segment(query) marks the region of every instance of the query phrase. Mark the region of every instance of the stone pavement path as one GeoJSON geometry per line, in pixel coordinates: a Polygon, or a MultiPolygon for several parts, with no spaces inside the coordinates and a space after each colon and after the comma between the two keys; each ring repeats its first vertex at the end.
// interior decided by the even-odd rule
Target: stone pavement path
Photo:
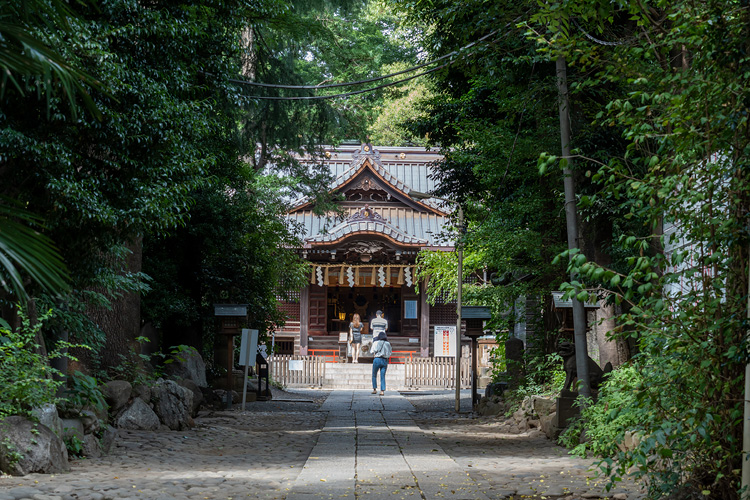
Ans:
{"type": "Polygon", "coordinates": [[[541,436],[533,434],[516,436],[498,433],[495,418],[475,418],[470,412],[455,415],[451,391],[387,393],[382,398],[367,391],[301,391],[280,396],[285,400],[250,403],[245,410],[204,413],[196,419],[198,426],[191,431],[149,432],[120,431],[118,446],[112,455],[100,459],[73,461],[71,473],[56,475],[31,475],[23,477],[0,477],[0,500],[209,499],[235,500],[245,498],[290,500],[335,499],[522,499],[642,498],[632,483],[606,494],[589,469],[593,461],[574,458],[541,436]]]}
{"type": "Polygon", "coordinates": [[[480,486],[459,466],[436,445],[430,437],[422,432],[409,414],[415,409],[405,398],[396,393],[380,397],[365,391],[336,391],[331,394],[321,409],[329,412],[326,424],[309,460],[287,496],[287,500],[310,500],[324,498],[365,498],[375,500],[413,498],[488,499],[480,486]]]}

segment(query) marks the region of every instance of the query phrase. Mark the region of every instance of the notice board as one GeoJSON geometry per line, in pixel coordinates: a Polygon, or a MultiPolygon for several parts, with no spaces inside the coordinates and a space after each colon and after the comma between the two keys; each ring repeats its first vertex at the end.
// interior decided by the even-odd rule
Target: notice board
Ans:
{"type": "Polygon", "coordinates": [[[456,339],[456,325],[449,326],[434,326],[434,357],[456,357],[456,351],[455,347],[456,339]]]}

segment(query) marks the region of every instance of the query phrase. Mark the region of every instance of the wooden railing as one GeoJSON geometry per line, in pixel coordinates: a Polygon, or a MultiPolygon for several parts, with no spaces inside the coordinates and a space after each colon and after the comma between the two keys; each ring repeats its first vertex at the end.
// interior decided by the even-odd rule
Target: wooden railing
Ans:
{"type": "MultiPolygon", "coordinates": [[[[455,362],[454,358],[412,358],[407,361],[405,365],[405,385],[409,387],[437,387],[449,389],[455,388],[455,362]]],[[[471,360],[468,358],[461,358],[461,388],[470,388],[471,384],[471,360]]]]}
{"type": "Polygon", "coordinates": [[[271,376],[272,380],[284,386],[322,386],[325,375],[325,363],[324,358],[315,356],[279,355],[277,354],[270,358],[271,376]]]}
{"type": "MultiPolygon", "coordinates": [[[[391,363],[404,365],[404,376],[403,383],[405,387],[414,388],[432,388],[455,389],[455,369],[454,358],[426,358],[414,357],[414,353],[410,351],[394,351],[391,359],[391,363]],[[393,361],[400,358],[403,362],[393,361]]],[[[272,380],[284,386],[309,387],[323,387],[325,383],[326,363],[326,358],[332,356],[314,355],[309,356],[281,355],[276,354],[270,360],[271,376],[272,380]]],[[[471,380],[471,359],[461,358],[461,389],[470,388],[471,380]]],[[[334,350],[319,350],[331,353],[337,358],[339,354],[334,350]]]]}

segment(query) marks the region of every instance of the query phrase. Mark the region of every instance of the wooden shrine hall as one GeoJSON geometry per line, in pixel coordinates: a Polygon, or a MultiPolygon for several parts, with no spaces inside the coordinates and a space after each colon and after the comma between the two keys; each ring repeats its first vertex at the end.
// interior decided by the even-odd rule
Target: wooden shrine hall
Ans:
{"type": "Polygon", "coordinates": [[[335,178],[329,190],[343,199],[339,203],[344,216],[314,214],[309,200],[299,199],[288,213],[288,220],[302,228],[300,254],[311,265],[310,283],[289,301],[278,304],[288,317],[286,325],[274,334],[280,354],[325,355],[341,347],[341,332],[347,332],[354,313],[359,313],[367,334],[369,322],[380,309],[389,323],[388,335],[394,350],[424,357],[433,356],[432,332],[435,325],[456,325],[455,303],[444,303],[439,300],[433,307],[426,301],[425,284],[415,277],[415,259],[421,249],[453,251],[453,242],[444,240],[443,228],[450,216],[441,205],[431,200],[418,201],[409,197],[409,191],[432,192],[436,187],[430,178],[431,163],[442,158],[439,154],[414,147],[386,147],[375,149],[369,143],[327,149],[323,161],[335,178]]]}

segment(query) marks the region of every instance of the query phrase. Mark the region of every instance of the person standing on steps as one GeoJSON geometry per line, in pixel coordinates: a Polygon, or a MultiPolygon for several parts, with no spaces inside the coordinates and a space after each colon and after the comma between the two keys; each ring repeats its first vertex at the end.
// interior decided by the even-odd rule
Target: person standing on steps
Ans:
{"type": "Polygon", "coordinates": [[[370,351],[373,356],[372,378],[373,394],[377,394],[377,379],[378,371],[380,371],[381,385],[380,396],[384,395],[386,388],[385,378],[389,360],[392,353],[392,348],[390,343],[387,338],[386,332],[388,325],[388,321],[382,318],[382,311],[378,310],[376,313],[376,318],[371,321],[370,325],[373,331],[373,344],[370,351]]]}
{"type": "Polygon", "coordinates": [[[360,315],[355,313],[349,326],[349,342],[351,347],[352,359],[352,363],[358,363],[362,340],[362,336],[361,331],[363,326],[361,322],[360,315]]]}

